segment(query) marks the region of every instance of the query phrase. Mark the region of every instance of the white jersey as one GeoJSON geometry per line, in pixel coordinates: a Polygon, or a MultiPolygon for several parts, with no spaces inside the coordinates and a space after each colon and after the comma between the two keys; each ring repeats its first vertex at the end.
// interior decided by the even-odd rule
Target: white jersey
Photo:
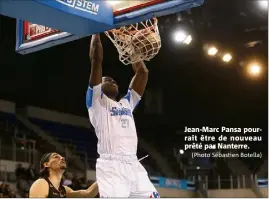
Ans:
{"type": "Polygon", "coordinates": [[[141,99],[138,93],[131,89],[128,92],[126,96],[122,98],[119,102],[109,99],[101,90],[101,84],[97,85],[92,88],[88,88],[86,99],[86,103],[88,110],[89,114],[89,118],[95,130],[98,140],[98,144],[97,148],[99,154],[129,155],[136,155],[137,149],[137,142],[138,142],[136,129],[134,120],[133,115],[133,111],[136,106],[141,99]]]}

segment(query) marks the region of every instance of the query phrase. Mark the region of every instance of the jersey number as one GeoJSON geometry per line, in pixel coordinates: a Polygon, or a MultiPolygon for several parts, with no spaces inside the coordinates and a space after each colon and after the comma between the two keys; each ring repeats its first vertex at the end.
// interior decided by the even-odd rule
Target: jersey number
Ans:
{"type": "Polygon", "coordinates": [[[122,128],[129,128],[129,120],[127,119],[121,119],[121,122],[120,120],[122,128]]]}

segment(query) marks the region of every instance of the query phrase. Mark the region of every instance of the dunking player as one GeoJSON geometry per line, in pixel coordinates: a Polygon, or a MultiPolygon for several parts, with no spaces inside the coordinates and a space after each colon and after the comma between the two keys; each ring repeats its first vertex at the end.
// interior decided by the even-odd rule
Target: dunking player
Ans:
{"type": "Polygon", "coordinates": [[[144,92],[148,78],[148,70],[143,62],[136,63],[132,66],[135,73],[128,90],[127,94],[119,101],[115,101],[118,94],[118,85],[111,77],[102,77],[102,71],[103,51],[99,33],[92,36],[90,49],[91,71],[86,98],[86,103],[88,110],[90,120],[95,129],[98,140],[98,152],[101,157],[97,159],[96,170],[96,174],[100,197],[137,197],[154,198],[159,196],[155,188],[149,179],[147,172],[137,159],[136,153],[138,139],[134,120],[132,112],[139,102],[144,92]]]}
{"type": "Polygon", "coordinates": [[[35,181],[30,188],[29,197],[32,198],[79,198],[86,197],[91,198],[95,197],[98,193],[98,187],[96,183],[95,183],[86,190],[73,191],[71,188],[62,185],[62,176],[66,169],[67,168],[65,160],[62,156],[56,153],[46,153],[42,158],[40,162],[40,170],[41,178],[35,181]]]}

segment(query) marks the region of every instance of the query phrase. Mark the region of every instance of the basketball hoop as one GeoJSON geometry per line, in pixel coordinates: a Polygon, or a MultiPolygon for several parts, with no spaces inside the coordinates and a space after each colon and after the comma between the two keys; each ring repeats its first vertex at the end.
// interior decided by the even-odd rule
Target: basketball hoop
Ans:
{"type": "Polygon", "coordinates": [[[126,65],[134,63],[141,61],[148,61],[152,59],[159,51],[161,47],[161,40],[158,28],[157,22],[158,22],[157,18],[153,18],[145,21],[130,25],[121,27],[117,29],[113,29],[105,32],[106,35],[112,42],[117,49],[119,54],[119,58],[122,63],[126,65]]]}

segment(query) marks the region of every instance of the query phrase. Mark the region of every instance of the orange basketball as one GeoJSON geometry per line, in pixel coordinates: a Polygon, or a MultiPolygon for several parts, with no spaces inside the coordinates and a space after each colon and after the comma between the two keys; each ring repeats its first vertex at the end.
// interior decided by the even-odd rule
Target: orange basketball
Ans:
{"type": "Polygon", "coordinates": [[[158,53],[159,49],[161,45],[160,35],[153,32],[150,30],[144,29],[146,30],[139,31],[134,35],[133,40],[133,44],[135,52],[141,55],[142,58],[145,57],[153,56],[158,53]]]}

